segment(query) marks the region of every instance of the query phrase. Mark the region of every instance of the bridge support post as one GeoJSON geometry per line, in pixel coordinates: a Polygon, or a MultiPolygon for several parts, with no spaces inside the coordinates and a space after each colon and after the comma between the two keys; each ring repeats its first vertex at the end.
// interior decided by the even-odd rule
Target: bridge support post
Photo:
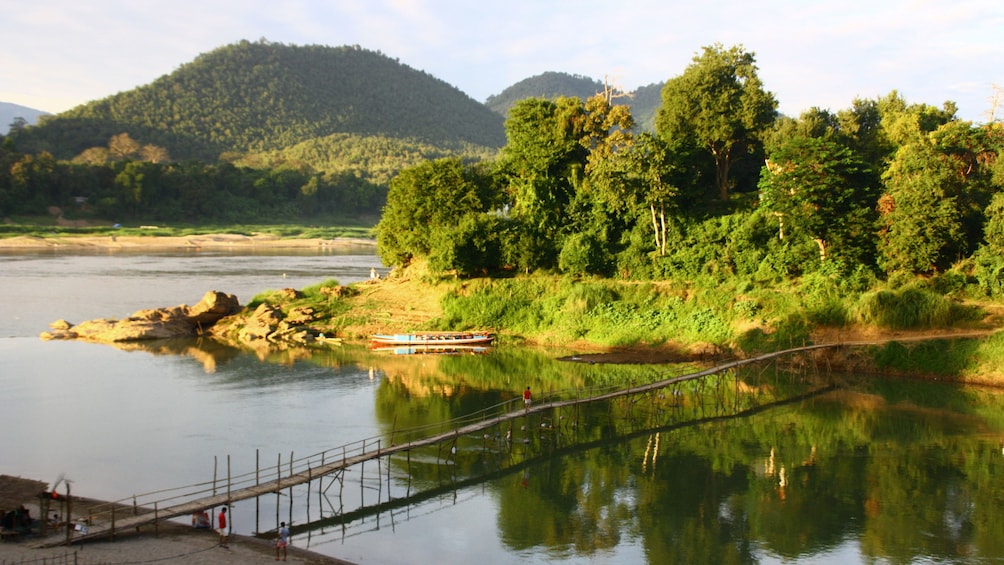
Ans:
{"type": "MultiPolygon", "coordinates": [[[[255,496],[255,531],[256,533],[260,532],[260,496],[255,496]]],[[[261,484],[260,477],[260,449],[256,449],[255,472],[255,484],[261,484]]]]}
{"type": "Polygon", "coordinates": [[[280,520],[281,492],[281,452],[277,456],[277,462],[276,471],[277,475],[276,480],[276,506],[275,523],[278,524],[280,520]]]}

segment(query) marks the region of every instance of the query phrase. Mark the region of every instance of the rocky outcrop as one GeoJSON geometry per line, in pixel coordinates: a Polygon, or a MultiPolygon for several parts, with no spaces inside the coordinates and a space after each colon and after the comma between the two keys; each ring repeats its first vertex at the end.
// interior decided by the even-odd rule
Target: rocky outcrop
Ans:
{"type": "Polygon", "coordinates": [[[201,335],[222,318],[239,312],[242,308],[236,296],[217,291],[210,291],[194,306],[183,305],[139,311],[124,319],[98,319],[86,321],[76,325],[60,320],[50,325],[50,331],[41,334],[42,339],[77,339],[106,343],[191,337],[201,335]]]}
{"type": "Polygon", "coordinates": [[[285,313],[281,307],[267,303],[262,303],[251,313],[229,319],[227,323],[213,328],[211,332],[214,337],[231,341],[235,339],[241,343],[254,345],[269,344],[278,345],[282,344],[299,345],[312,343],[324,334],[309,325],[318,319],[313,308],[306,306],[292,307],[285,313]]]}

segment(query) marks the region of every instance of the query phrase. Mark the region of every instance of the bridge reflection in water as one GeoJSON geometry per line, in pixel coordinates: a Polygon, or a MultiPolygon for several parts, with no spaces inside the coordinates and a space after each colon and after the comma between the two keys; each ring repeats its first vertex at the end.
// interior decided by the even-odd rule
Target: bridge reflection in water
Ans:
{"type": "Polygon", "coordinates": [[[550,392],[525,408],[521,398],[491,406],[471,415],[419,429],[394,430],[388,436],[358,441],[302,458],[278,456],[275,466],[262,467],[260,460],[254,472],[231,477],[228,458],[226,478],[143,494],[87,509],[87,530],[46,538],[39,547],[111,536],[126,530],[200,513],[254,498],[256,533],[272,539],[280,521],[291,523],[293,535],[306,536],[308,547],[380,528],[383,515],[393,523],[427,507],[470,485],[519,473],[544,460],[623,441],[721,419],[743,417],[774,406],[798,401],[834,388],[827,373],[806,360],[805,352],[835,345],[815,345],[733,361],[704,370],[627,388],[610,387],[550,392]],[[274,524],[262,531],[262,519],[271,523],[272,516],[262,517],[261,503],[274,496],[274,524]],[[784,373],[778,369],[779,361],[788,367],[784,373]]]}

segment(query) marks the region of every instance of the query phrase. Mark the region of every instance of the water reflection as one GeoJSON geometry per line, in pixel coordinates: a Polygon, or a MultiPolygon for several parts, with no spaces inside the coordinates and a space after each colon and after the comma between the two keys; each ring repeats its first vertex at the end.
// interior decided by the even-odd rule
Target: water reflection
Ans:
{"type": "MultiPolygon", "coordinates": [[[[320,546],[355,546],[354,537],[373,520],[402,520],[401,514],[426,516],[430,504],[440,512],[482,491],[494,501],[499,540],[508,554],[568,562],[624,557],[640,547],[645,561],[662,563],[795,561],[890,560],[990,560],[1000,555],[1001,536],[991,524],[1004,517],[992,502],[1004,494],[995,481],[1003,456],[988,435],[1000,433],[999,421],[982,416],[999,410],[1002,399],[993,392],[911,383],[840,380],[838,389],[821,391],[817,380],[804,381],[785,375],[770,382],[755,382],[753,373],[737,373],[701,391],[692,388],[635,401],[597,403],[563,413],[559,410],[459,439],[450,449],[439,446],[395,457],[373,478],[384,491],[333,504],[339,511],[297,521],[299,533],[320,546]]],[[[365,347],[315,353],[305,362],[334,368],[352,365],[374,371],[381,379],[376,392],[376,415],[386,435],[407,439],[407,431],[516,401],[525,382],[553,399],[615,379],[630,382],[666,376],[666,368],[560,364],[543,352],[502,348],[478,357],[401,358],[375,355],[365,347]]]]}

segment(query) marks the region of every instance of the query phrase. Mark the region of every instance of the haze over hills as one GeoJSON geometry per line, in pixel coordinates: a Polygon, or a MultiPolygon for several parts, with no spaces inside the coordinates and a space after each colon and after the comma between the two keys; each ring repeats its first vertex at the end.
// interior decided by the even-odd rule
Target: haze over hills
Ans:
{"type": "Polygon", "coordinates": [[[22,118],[26,121],[27,125],[33,125],[37,124],[40,117],[49,114],[44,111],[8,102],[0,102],[0,134],[5,135],[8,133],[11,124],[18,118],[22,118]]]}

